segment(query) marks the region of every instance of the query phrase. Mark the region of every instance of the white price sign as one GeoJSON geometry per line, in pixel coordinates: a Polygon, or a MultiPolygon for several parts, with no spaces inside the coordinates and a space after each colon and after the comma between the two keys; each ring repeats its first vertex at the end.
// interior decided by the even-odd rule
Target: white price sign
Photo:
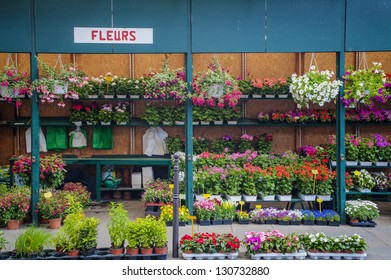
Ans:
{"type": "Polygon", "coordinates": [[[111,44],[153,44],[153,28],[104,28],[82,27],[74,27],[74,43],[88,43],[111,44]]]}

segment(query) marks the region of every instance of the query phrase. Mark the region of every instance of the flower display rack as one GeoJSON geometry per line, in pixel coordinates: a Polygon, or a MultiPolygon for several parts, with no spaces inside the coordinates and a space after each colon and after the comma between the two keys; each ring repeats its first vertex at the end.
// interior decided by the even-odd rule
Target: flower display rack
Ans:
{"type": "Polygon", "coordinates": [[[315,260],[321,259],[326,260],[331,259],[338,260],[342,259],[351,260],[361,260],[365,259],[367,255],[364,251],[364,253],[319,253],[307,252],[309,258],[315,260]]]}
{"type": "Polygon", "coordinates": [[[227,259],[234,260],[238,258],[239,253],[237,252],[235,253],[198,253],[200,254],[192,253],[182,253],[182,258],[186,260],[190,260],[194,259],[199,260],[222,260],[227,259]]]}
{"type": "Polygon", "coordinates": [[[265,253],[255,254],[251,254],[250,257],[253,260],[262,260],[260,259],[269,260],[292,260],[294,259],[303,260],[306,258],[307,254],[304,250],[300,250],[299,252],[293,253],[265,253]]]}

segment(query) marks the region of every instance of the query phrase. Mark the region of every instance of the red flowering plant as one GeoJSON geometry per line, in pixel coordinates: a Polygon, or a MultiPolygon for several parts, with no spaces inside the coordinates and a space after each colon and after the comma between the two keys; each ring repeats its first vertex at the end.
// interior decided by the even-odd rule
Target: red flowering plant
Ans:
{"type": "MultiPolygon", "coordinates": [[[[65,169],[65,163],[62,158],[62,154],[53,154],[49,155],[40,155],[40,187],[43,189],[56,188],[62,184],[64,180],[66,170],[65,169]]],[[[28,186],[31,185],[31,166],[32,164],[31,157],[25,155],[21,155],[14,163],[12,167],[12,173],[19,176],[22,183],[28,186]]]]}
{"type": "Polygon", "coordinates": [[[85,120],[86,116],[86,111],[82,103],[76,101],[72,106],[72,107],[70,110],[70,121],[74,122],[83,121],[85,120]]]}
{"type": "Polygon", "coordinates": [[[85,208],[91,203],[91,193],[88,191],[86,186],[79,182],[69,182],[63,185],[62,192],[66,195],[70,194],[74,197],[75,201],[80,202],[84,209],[85,208]]]}
{"type": "Polygon", "coordinates": [[[7,192],[0,197],[0,220],[7,222],[14,219],[19,221],[26,217],[30,209],[30,198],[31,194],[29,189],[21,188],[13,188],[8,192],[7,192]]]}
{"type": "Polygon", "coordinates": [[[42,218],[47,219],[62,218],[65,213],[66,209],[68,206],[68,200],[66,196],[62,191],[58,190],[47,192],[41,194],[39,201],[37,205],[37,212],[42,218]]]}
{"type": "Polygon", "coordinates": [[[6,101],[10,102],[15,99],[17,108],[21,105],[20,98],[25,96],[26,94],[31,96],[32,94],[31,87],[29,79],[29,75],[25,72],[21,72],[16,65],[12,64],[10,65],[4,66],[2,73],[0,73],[0,96],[4,98],[6,101]]]}
{"type": "Polygon", "coordinates": [[[193,105],[198,106],[204,106],[224,108],[237,106],[241,95],[238,85],[238,81],[231,76],[228,69],[222,68],[216,57],[214,58],[212,63],[208,65],[208,69],[204,72],[199,73],[193,77],[192,86],[193,92],[191,98],[193,105]]]}
{"type": "Polygon", "coordinates": [[[270,119],[275,122],[282,122],[286,121],[286,117],[284,113],[277,112],[273,112],[272,114],[271,112],[271,117],[270,119]]]}
{"type": "Polygon", "coordinates": [[[195,233],[194,236],[187,234],[181,237],[179,244],[181,249],[183,253],[207,253],[211,254],[216,253],[234,253],[238,251],[240,247],[240,242],[239,238],[230,233],[223,234],[209,233],[195,233]]]}
{"type": "Polygon", "coordinates": [[[84,105],[85,115],[85,121],[89,124],[97,124],[99,120],[99,116],[98,112],[99,112],[98,106],[96,102],[91,102],[89,105],[85,106],[84,105]]]}
{"type": "Polygon", "coordinates": [[[276,96],[276,95],[281,94],[287,94],[289,91],[289,85],[286,78],[263,78],[265,79],[257,78],[253,78],[252,83],[253,88],[254,86],[254,94],[259,95],[264,95],[268,94],[276,96]]]}
{"type": "Polygon", "coordinates": [[[283,195],[288,195],[292,194],[293,186],[293,171],[291,167],[282,165],[277,165],[273,167],[268,167],[267,170],[273,172],[272,174],[274,175],[276,188],[276,194],[283,195]]]}

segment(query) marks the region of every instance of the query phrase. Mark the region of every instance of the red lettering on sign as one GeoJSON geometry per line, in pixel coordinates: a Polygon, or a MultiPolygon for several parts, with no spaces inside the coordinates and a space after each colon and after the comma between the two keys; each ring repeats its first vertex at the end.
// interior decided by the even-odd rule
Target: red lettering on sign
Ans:
{"type": "Polygon", "coordinates": [[[121,33],[120,35],[121,31],[116,30],[115,32],[114,30],[114,40],[116,41],[120,41],[121,39],[121,33]]]}
{"type": "Polygon", "coordinates": [[[129,40],[131,41],[135,41],[136,39],[136,33],[135,35],[136,31],[131,31],[129,32],[130,38],[129,40]]]}
{"type": "Polygon", "coordinates": [[[121,40],[124,41],[126,41],[128,36],[128,31],[124,30],[126,31],[122,31],[122,36],[121,40]]]}
{"type": "Polygon", "coordinates": [[[92,30],[91,33],[91,37],[93,41],[97,36],[98,30],[92,30]]]}
{"type": "Polygon", "coordinates": [[[102,37],[102,31],[99,31],[99,39],[102,41],[106,41],[106,38],[102,37]]]}
{"type": "Polygon", "coordinates": [[[113,31],[112,30],[108,30],[107,33],[107,39],[108,41],[112,41],[113,39],[113,31]]]}

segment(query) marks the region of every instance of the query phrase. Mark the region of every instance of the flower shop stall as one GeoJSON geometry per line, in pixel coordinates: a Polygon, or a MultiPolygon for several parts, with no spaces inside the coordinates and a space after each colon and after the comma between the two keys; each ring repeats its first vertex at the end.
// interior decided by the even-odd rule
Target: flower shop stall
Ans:
{"type": "MultiPolygon", "coordinates": [[[[61,1],[20,0],[6,3],[0,14],[9,24],[0,28],[4,40],[0,43],[0,52],[27,54],[24,60],[31,77],[31,88],[25,88],[21,81],[18,87],[4,83],[3,97],[23,107],[12,109],[7,102],[1,102],[2,112],[10,122],[1,125],[18,142],[24,140],[21,131],[31,125],[31,171],[32,205],[37,205],[40,185],[39,174],[40,159],[39,134],[40,126],[79,127],[77,122],[82,121],[80,134],[84,128],[88,139],[95,128],[104,131],[113,130],[118,139],[102,150],[80,145],[63,152],[78,155],[68,161],[96,165],[97,190],[100,186],[101,164],[139,164],[140,160],[135,155],[141,153],[141,137],[146,127],[161,125],[173,135],[183,139],[186,206],[193,212],[193,196],[198,185],[193,181],[195,148],[199,151],[193,136],[209,135],[229,129],[240,138],[240,153],[251,148],[252,136],[259,135],[259,127],[265,128],[267,136],[272,129],[279,135],[273,139],[282,153],[287,133],[294,136],[295,148],[317,136],[317,132],[334,129],[335,141],[332,154],[335,161],[335,194],[337,210],[345,223],[346,185],[346,164],[350,155],[350,142],[345,139],[346,132],[352,131],[345,119],[355,125],[358,120],[377,119],[381,124],[388,119],[388,108],[380,112],[372,108],[370,113],[362,106],[374,102],[386,102],[390,86],[384,79],[388,78],[378,63],[368,71],[354,71],[344,65],[354,64],[355,57],[349,52],[388,52],[391,48],[387,40],[390,5],[381,1],[374,1],[369,8],[364,0],[282,1],[259,0],[246,2],[231,0],[222,2],[201,0],[164,2],[156,0],[147,2],[114,0],[77,2],[72,0],[66,7],[61,1]],[[264,56],[272,53],[278,56],[286,69],[261,73],[254,64],[260,65],[264,56]],[[96,57],[107,62],[113,57],[119,57],[112,66],[119,72],[124,71],[124,61],[130,61],[130,79],[126,80],[116,75],[114,69],[107,69],[96,57]],[[162,56],[152,62],[147,56],[173,53],[174,63],[149,71],[150,66],[160,63],[162,56]],[[369,89],[363,89],[358,79],[375,73],[369,89]],[[85,75],[72,63],[77,60],[92,74],[85,75]],[[54,59],[58,59],[53,72],[44,59],[54,59]],[[114,158],[112,162],[103,156],[116,154],[127,157],[127,159],[114,158]],[[149,91],[140,98],[139,84],[144,84],[149,91]],[[126,86],[133,92],[125,98],[122,90],[126,86]],[[98,107],[82,104],[88,101],[97,101],[98,107]],[[306,60],[304,53],[313,53],[311,61],[306,60]],[[247,76],[249,68],[260,74],[247,76]],[[234,64],[226,63],[225,59],[233,57],[234,64]],[[363,17],[376,25],[364,24],[363,17]],[[215,10],[223,11],[216,18],[215,10]],[[64,67],[59,57],[67,61],[64,67]],[[53,103],[69,110],[63,111],[53,103]],[[286,97],[289,83],[291,92],[286,97]],[[374,33],[371,26],[378,26],[374,33]],[[296,104],[303,106],[296,111],[296,104]],[[309,111],[303,110],[310,103],[309,111]],[[60,81],[55,88],[54,80],[60,81]],[[361,104],[353,109],[352,104],[361,104]],[[60,93],[67,86],[67,92],[60,93]],[[76,102],[70,99],[83,99],[76,102]],[[252,92],[250,85],[256,89],[252,92]]],[[[261,173],[265,176],[289,173],[280,166],[270,170],[242,166],[230,168],[230,175],[261,173]]],[[[6,144],[0,150],[0,161],[7,161],[12,154],[20,155],[25,150],[16,148],[19,144],[1,134],[6,144]]],[[[213,144],[215,149],[235,149],[226,145],[228,138],[213,144]]],[[[305,194],[313,194],[309,183],[302,180],[305,194]]],[[[142,165],[153,165],[154,158],[142,157],[142,165]]],[[[238,186],[232,185],[225,195],[234,195],[238,186]]],[[[270,147],[265,141],[257,147],[270,151],[270,147]]],[[[206,173],[223,174],[212,166],[206,173]]],[[[265,183],[263,187],[265,194],[274,187],[265,183]]],[[[369,146],[359,147],[363,155],[369,146]]],[[[267,67],[272,68],[273,60],[269,58],[267,67]]],[[[367,157],[360,160],[375,162],[373,158],[367,157]]],[[[246,192],[253,193],[251,186],[246,186],[246,192]]],[[[327,172],[319,168],[319,177],[327,172]]],[[[280,183],[288,188],[288,179],[280,183]]],[[[165,157],[160,163],[169,166],[165,157]]],[[[227,181],[231,183],[235,180],[227,176],[227,181]]],[[[37,222],[37,215],[33,212],[33,220],[37,222]]],[[[203,139],[196,143],[206,145],[203,139]]]]}

